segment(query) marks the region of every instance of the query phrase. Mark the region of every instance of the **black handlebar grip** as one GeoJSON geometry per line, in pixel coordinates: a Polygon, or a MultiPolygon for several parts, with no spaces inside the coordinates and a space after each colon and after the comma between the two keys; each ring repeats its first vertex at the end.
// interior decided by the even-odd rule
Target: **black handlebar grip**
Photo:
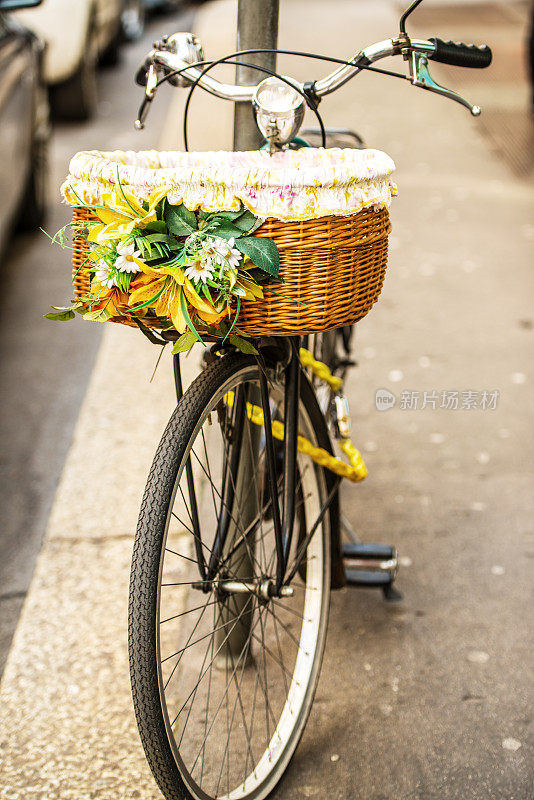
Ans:
{"type": "Polygon", "coordinates": [[[463,43],[455,43],[451,41],[444,41],[435,37],[429,40],[435,45],[435,52],[429,55],[428,58],[435,61],[451,65],[472,68],[484,68],[490,66],[492,59],[492,52],[488,45],[477,46],[472,44],[467,45],[463,43]]]}

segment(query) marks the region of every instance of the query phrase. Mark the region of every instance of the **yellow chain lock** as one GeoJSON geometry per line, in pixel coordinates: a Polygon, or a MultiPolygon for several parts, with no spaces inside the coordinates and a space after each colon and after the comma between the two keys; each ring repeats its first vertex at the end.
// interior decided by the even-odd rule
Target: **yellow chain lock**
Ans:
{"type": "MultiPolygon", "coordinates": [[[[339,446],[349,463],[345,462],[329,453],[324,449],[314,445],[302,435],[298,435],[297,448],[299,452],[309,456],[316,463],[332,472],[353,482],[359,482],[367,476],[367,470],[361,454],[348,437],[341,439],[339,446]]],[[[329,385],[333,391],[340,391],[343,382],[341,378],[333,376],[327,365],[315,359],[308,350],[301,348],[299,354],[302,365],[311,369],[312,373],[321,381],[329,385]]],[[[264,414],[261,408],[247,401],[247,416],[252,423],[264,427],[264,414]]],[[[273,437],[281,441],[284,439],[284,424],[277,419],[271,422],[273,437]]],[[[225,396],[225,401],[228,406],[233,406],[234,400],[234,392],[228,392],[225,396]]]]}

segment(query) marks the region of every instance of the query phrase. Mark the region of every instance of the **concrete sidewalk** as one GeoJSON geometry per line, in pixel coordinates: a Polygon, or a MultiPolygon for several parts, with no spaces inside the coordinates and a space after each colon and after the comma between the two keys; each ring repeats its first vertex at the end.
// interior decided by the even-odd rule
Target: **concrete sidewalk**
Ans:
{"type": "MultiPolygon", "coordinates": [[[[323,676],[305,736],[276,798],[332,797],[342,800],[476,800],[531,799],[533,741],[529,709],[532,677],[531,560],[533,556],[532,457],[528,444],[533,425],[532,380],[532,187],[493,158],[469,114],[459,107],[394,80],[366,74],[323,103],[327,124],[353,127],[396,160],[399,197],[393,202],[390,271],[380,302],[358,329],[360,366],[348,385],[357,442],[366,454],[370,475],[364,485],[343,487],[344,511],[365,539],[396,543],[405,565],[398,582],[405,600],[399,605],[385,605],[377,593],[347,589],[334,595],[323,676]],[[439,408],[442,391],[484,392],[499,391],[497,410],[439,408]],[[398,399],[388,413],[375,410],[375,390],[387,387],[398,399]],[[416,391],[419,409],[404,408],[416,391]],[[428,407],[419,411],[424,392],[428,407]]],[[[0,797],[4,800],[113,800],[160,797],[144,760],[131,708],[126,651],[127,588],[132,537],[149,464],[174,402],[168,353],[150,384],[157,351],[135,332],[111,325],[106,331],[50,519],[48,533],[14,639],[0,691],[0,797]]],[[[368,43],[394,34],[398,22],[392,3],[330,2],[295,0],[282,5],[280,45],[347,56],[368,43]]],[[[196,149],[229,147],[231,107],[198,94],[190,138],[196,149]]],[[[233,50],[234,3],[223,0],[203,7],[196,26],[210,58],[233,50]]],[[[183,97],[176,92],[161,146],[177,146],[183,97]]],[[[299,78],[319,77],[326,70],[283,58],[280,69],[299,78]]],[[[198,353],[185,361],[190,375],[195,372],[198,353]]]]}

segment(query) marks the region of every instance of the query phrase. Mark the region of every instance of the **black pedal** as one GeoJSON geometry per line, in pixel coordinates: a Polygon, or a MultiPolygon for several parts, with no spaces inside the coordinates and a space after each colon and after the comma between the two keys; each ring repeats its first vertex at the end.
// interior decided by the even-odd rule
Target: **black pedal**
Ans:
{"type": "Polygon", "coordinates": [[[342,552],[347,584],[357,586],[369,588],[374,587],[382,589],[385,599],[389,601],[399,600],[403,597],[393,586],[398,567],[397,553],[394,547],[387,545],[364,543],[347,543],[342,545],[342,552]]]}

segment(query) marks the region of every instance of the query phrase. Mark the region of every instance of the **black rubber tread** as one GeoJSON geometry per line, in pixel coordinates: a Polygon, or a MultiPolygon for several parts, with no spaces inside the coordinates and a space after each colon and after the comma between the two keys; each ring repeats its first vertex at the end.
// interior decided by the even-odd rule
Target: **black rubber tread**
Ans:
{"type": "Polygon", "coordinates": [[[477,46],[473,44],[467,44],[459,42],[445,41],[436,37],[430,38],[430,40],[435,46],[435,52],[429,55],[429,59],[454,66],[470,68],[484,68],[489,67],[492,61],[492,52],[488,45],[477,46]]]}
{"type": "MultiPolygon", "coordinates": [[[[174,487],[183,454],[198,421],[213,395],[234,372],[255,365],[255,359],[241,354],[231,354],[209,365],[195,380],[186,391],[169,420],[155,455],[143,497],[133,550],[130,583],[129,610],[129,656],[133,703],[140,736],[151,771],[166,800],[191,800],[192,796],[185,784],[175,761],[167,735],[160,702],[157,676],[152,666],[156,660],[156,639],[157,591],[160,555],[169,506],[173,498],[174,487]]],[[[301,397],[315,432],[318,444],[331,452],[331,447],[324,419],[317,404],[313,390],[307,380],[302,376],[301,397]]],[[[327,493],[333,484],[333,476],[324,470],[327,493]]],[[[333,502],[330,511],[339,517],[338,502],[333,502]]]]}
{"type": "Polygon", "coordinates": [[[47,196],[49,169],[48,150],[49,141],[48,136],[44,138],[35,138],[32,146],[30,168],[23,196],[18,214],[17,229],[24,232],[31,232],[39,229],[44,223],[47,210],[47,196]]]}

